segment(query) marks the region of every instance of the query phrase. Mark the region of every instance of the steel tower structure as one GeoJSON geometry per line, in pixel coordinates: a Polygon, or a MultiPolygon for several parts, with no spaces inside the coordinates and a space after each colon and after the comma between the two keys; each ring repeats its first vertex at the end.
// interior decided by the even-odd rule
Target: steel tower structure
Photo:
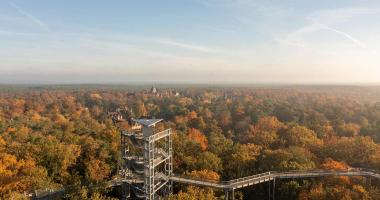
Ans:
{"type": "Polygon", "coordinates": [[[159,199],[159,197],[166,196],[172,192],[172,183],[170,179],[172,175],[172,131],[169,129],[158,131],[156,128],[156,124],[162,121],[162,119],[132,119],[134,123],[130,131],[121,131],[121,150],[123,161],[121,173],[124,177],[124,181],[127,185],[128,190],[127,194],[127,198],[131,199],[138,198],[152,200],[159,199]]]}

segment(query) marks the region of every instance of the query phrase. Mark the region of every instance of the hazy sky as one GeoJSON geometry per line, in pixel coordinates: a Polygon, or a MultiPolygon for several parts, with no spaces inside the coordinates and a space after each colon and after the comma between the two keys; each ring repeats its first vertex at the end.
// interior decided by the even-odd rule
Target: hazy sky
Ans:
{"type": "Polygon", "coordinates": [[[380,83],[380,0],[374,0],[238,0],[114,0],[110,1],[80,0],[0,0],[0,83],[112,83],[145,82],[159,83],[164,82],[212,82],[277,83],[380,83]]]}

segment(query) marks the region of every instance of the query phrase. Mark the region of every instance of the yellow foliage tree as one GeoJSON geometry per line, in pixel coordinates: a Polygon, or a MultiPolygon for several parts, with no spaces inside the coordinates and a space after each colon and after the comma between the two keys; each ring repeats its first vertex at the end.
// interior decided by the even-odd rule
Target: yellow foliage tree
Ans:
{"type": "Polygon", "coordinates": [[[205,135],[198,130],[194,128],[190,128],[192,129],[189,129],[188,133],[188,137],[193,140],[197,142],[200,146],[203,151],[207,149],[208,145],[208,141],[205,135]]]}
{"type": "Polygon", "coordinates": [[[187,173],[187,176],[192,177],[198,179],[205,179],[209,180],[218,181],[220,180],[220,175],[217,173],[213,171],[205,169],[206,170],[201,170],[197,171],[197,170],[192,171],[189,173],[187,173]]]}
{"type": "Polygon", "coordinates": [[[95,182],[99,182],[106,178],[111,172],[110,169],[109,165],[103,161],[96,159],[91,159],[87,164],[87,176],[91,181],[95,182]]]}
{"type": "Polygon", "coordinates": [[[42,187],[48,183],[47,173],[46,170],[36,165],[35,161],[30,159],[26,160],[19,160],[14,156],[10,154],[4,153],[0,153],[0,199],[4,198],[5,199],[10,196],[12,192],[16,192],[31,191],[42,187]]]}
{"type": "Polygon", "coordinates": [[[324,161],[324,162],[321,166],[321,168],[325,169],[338,170],[344,170],[349,168],[349,166],[343,162],[339,162],[334,160],[330,158],[329,158],[324,161]]]}
{"type": "Polygon", "coordinates": [[[216,198],[213,190],[209,188],[204,189],[202,188],[192,186],[188,186],[185,190],[181,190],[178,194],[174,195],[171,195],[169,199],[172,200],[215,200],[218,198],[216,198]]]}

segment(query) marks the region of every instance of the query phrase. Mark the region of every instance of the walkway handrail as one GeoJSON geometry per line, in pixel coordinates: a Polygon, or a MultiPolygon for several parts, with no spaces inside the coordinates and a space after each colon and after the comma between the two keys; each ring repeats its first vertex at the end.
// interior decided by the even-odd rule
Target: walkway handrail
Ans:
{"type": "Polygon", "coordinates": [[[223,182],[231,184],[234,183],[238,182],[252,179],[266,176],[270,175],[273,172],[269,171],[271,172],[267,172],[259,174],[249,176],[240,178],[234,179],[227,181],[223,181],[223,182]]]}
{"type": "Polygon", "coordinates": [[[192,184],[209,187],[228,189],[232,189],[244,187],[264,182],[270,181],[276,178],[305,178],[327,176],[371,176],[376,178],[380,178],[380,174],[379,174],[372,170],[365,170],[358,168],[352,168],[345,170],[304,170],[278,171],[271,171],[263,173],[245,177],[234,179],[227,181],[219,181],[197,178],[182,176],[174,176],[170,179],[175,182],[192,184]]]}
{"type": "MultiPolygon", "coordinates": [[[[285,171],[271,171],[263,173],[245,177],[234,179],[227,181],[220,181],[196,178],[180,175],[178,176],[173,174],[170,180],[174,182],[189,184],[227,190],[231,190],[270,181],[277,178],[306,178],[326,176],[369,176],[380,179],[380,174],[375,172],[374,170],[358,168],[352,168],[345,170],[295,170],[285,171]]],[[[47,196],[52,195],[59,193],[63,193],[66,189],[62,188],[49,193],[32,197],[34,199],[43,198],[47,196]]],[[[118,179],[107,182],[111,188],[113,186],[120,185],[124,180],[122,179],[118,179]]]]}

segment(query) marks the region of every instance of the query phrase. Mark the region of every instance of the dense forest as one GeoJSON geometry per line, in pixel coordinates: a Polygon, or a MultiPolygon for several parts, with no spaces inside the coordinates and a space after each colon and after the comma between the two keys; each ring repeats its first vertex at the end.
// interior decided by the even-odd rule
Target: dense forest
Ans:
{"type": "MultiPolygon", "coordinates": [[[[130,128],[128,122],[114,124],[107,113],[122,107],[131,111],[131,117],[150,116],[164,119],[164,126],[174,130],[174,174],[216,180],[229,180],[272,170],[281,171],[288,170],[365,168],[380,171],[380,88],[367,86],[220,86],[192,86],[167,86],[158,87],[158,91],[151,91],[149,87],[97,86],[44,86],[38,87],[2,86],[0,90],[0,199],[28,199],[27,195],[35,191],[66,187],[64,198],[69,199],[108,199],[117,198],[116,192],[101,185],[117,176],[120,162],[120,137],[119,130],[130,128]]],[[[327,200],[354,199],[380,199],[380,181],[362,177],[326,177],[322,178],[280,180],[276,184],[276,198],[281,199],[323,199],[327,200]]],[[[219,199],[224,195],[223,191],[184,185],[175,185],[175,192],[170,199],[219,199]]],[[[267,199],[267,185],[258,185],[237,191],[235,199],[267,199]]]]}

